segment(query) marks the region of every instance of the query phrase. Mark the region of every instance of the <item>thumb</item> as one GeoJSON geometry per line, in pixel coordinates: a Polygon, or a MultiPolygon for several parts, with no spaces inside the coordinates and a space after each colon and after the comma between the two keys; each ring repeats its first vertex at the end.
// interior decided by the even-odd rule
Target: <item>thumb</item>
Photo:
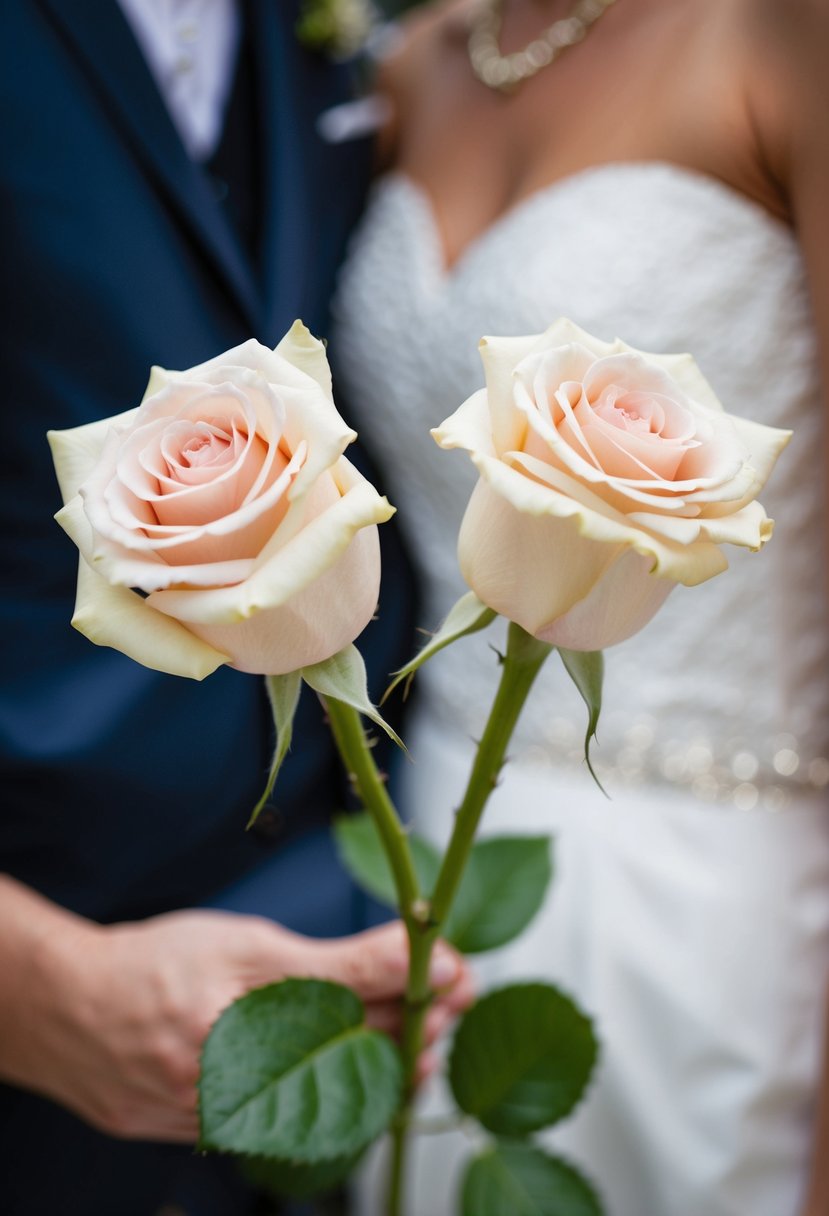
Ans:
{"type": "MultiPolygon", "coordinates": [[[[403,995],[406,987],[409,954],[407,938],[403,924],[398,921],[345,938],[314,942],[312,951],[306,961],[312,969],[307,972],[349,986],[366,1002],[389,1000],[403,995]]],[[[447,987],[456,981],[461,969],[460,957],[443,943],[438,943],[433,953],[430,977],[434,987],[447,987]]]]}

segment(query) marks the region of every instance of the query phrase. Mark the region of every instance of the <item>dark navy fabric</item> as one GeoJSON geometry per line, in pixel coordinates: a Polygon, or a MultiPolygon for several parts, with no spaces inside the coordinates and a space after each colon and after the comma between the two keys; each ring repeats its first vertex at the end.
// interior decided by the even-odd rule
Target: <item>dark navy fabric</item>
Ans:
{"type": "MultiPolygon", "coordinates": [[[[342,911],[354,898],[342,886],[319,828],[343,795],[319,706],[305,698],[274,803],[257,835],[242,830],[269,763],[270,728],[260,680],[224,669],[200,683],[164,676],[90,643],[70,628],[78,555],[51,517],[61,504],[44,433],[121,412],[140,401],[151,364],[186,368],[252,336],[273,346],[297,316],[324,337],[334,274],[366,187],[370,149],[362,143],[327,146],[316,133],[316,117],[348,95],[345,71],[298,47],[293,31],[297,2],[258,0],[246,4],[257,85],[259,198],[256,266],[208,172],[189,160],[115,0],[18,0],[0,6],[0,208],[3,442],[0,446],[2,668],[0,672],[0,867],[79,913],[107,922],[195,904],[234,905],[227,891],[255,891],[269,865],[294,878],[270,889],[268,912],[296,928],[333,933],[346,931],[342,911]],[[314,884],[343,898],[307,907],[314,884]]],[[[55,1108],[21,1093],[0,1091],[0,1212],[22,1216],[146,1216],[155,1211],[162,1162],[181,1162],[181,1152],[107,1142],[55,1108]],[[39,1154],[47,1168],[36,1178],[39,1154]]],[[[362,641],[375,691],[410,650],[411,576],[392,527],[383,526],[384,587],[379,616],[362,641]]]]}

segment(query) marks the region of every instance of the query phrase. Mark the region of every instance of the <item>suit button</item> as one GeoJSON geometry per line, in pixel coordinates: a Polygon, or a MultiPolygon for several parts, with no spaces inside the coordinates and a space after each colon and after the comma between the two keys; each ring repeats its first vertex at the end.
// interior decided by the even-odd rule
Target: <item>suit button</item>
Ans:
{"type": "Polygon", "coordinates": [[[278,839],[283,835],[285,828],[285,816],[274,804],[265,804],[255,823],[250,830],[253,835],[257,837],[263,842],[272,842],[278,839]]]}

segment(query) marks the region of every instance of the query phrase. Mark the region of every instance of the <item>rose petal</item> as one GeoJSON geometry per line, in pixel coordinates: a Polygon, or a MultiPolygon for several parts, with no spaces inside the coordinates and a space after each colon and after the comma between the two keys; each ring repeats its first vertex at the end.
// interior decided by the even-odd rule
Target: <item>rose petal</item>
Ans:
{"type": "Polygon", "coordinates": [[[137,409],[131,409],[119,415],[80,426],[63,430],[51,430],[47,433],[63,501],[67,502],[77,494],[80,486],[93,472],[100,458],[107,436],[113,431],[122,432],[132,424],[137,414],[137,409]]]}
{"type": "Polygon", "coordinates": [[[591,352],[597,360],[621,351],[628,351],[632,349],[619,339],[609,342],[595,337],[567,318],[559,318],[549,326],[542,337],[544,348],[548,349],[569,344],[578,344],[591,352]]]}
{"type": "Polygon", "coordinates": [[[96,645],[112,647],[145,666],[168,674],[201,680],[229,661],[229,657],[175,621],[153,610],[141,596],[123,587],[114,587],[93,571],[82,558],[79,563],[76,605],[71,624],[96,645]]]}
{"type": "Polygon", "coordinates": [[[725,413],[724,408],[708,382],[703,375],[693,357],[689,353],[671,354],[661,354],[636,351],[636,348],[629,347],[649,362],[661,367],[684,392],[688,398],[704,406],[713,413],[725,413]]]}
{"type": "MultiPolygon", "coordinates": [[[[119,526],[112,516],[104,495],[96,494],[92,480],[81,491],[85,511],[96,535],[96,557],[105,573],[111,543],[145,557],[151,554],[166,561],[187,563],[220,562],[255,556],[279,526],[288,508],[288,487],[302,466],[305,452],[301,447],[279,476],[258,498],[231,514],[197,527],[178,527],[171,525],[145,525],[142,532],[119,526]]],[[[138,579],[128,584],[149,589],[138,579]]],[[[113,572],[106,576],[117,582],[113,572]]]]}
{"type": "Polygon", "coordinates": [[[86,562],[112,585],[138,589],[149,592],[174,585],[203,586],[223,586],[241,581],[255,570],[254,560],[232,560],[189,566],[170,566],[150,549],[140,554],[122,547],[111,541],[103,541],[92,529],[84,509],[83,499],[78,495],[61,509],[54,517],[75,543],[86,562]]]}
{"type": "Polygon", "coordinates": [[[594,403],[608,387],[615,386],[630,391],[658,394],[674,401],[684,409],[693,413],[693,401],[666,370],[646,356],[632,350],[612,355],[596,361],[583,378],[584,392],[588,401],[594,403]]]}
{"type": "Polygon", "coordinates": [[[313,378],[333,402],[332,379],[324,345],[319,339],[315,338],[300,320],[296,320],[288,332],[275,348],[275,353],[283,358],[296,368],[313,378]]]}
{"type": "Polygon", "coordinates": [[[724,497],[718,501],[713,494],[707,497],[703,515],[709,518],[735,512],[747,505],[764,487],[778,457],[791,440],[792,432],[770,427],[739,417],[728,415],[738,437],[747,450],[749,463],[741,480],[736,479],[728,488],[732,492],[730,500],[724,497]]]}
{"type": "Polygon", "coordinates": [[[626,518],[604,507],[593,509],[548,485],[529,477],[497,460],[473,455],[473,460],[484,478],[498,494],[526,516],[545,515],[564,519],[575,518],[580,536],[607,544],[628,547],[651,559],[653,573],[692,586],[706,580],[728,566],[717,545],[701,540],[692,546],[681,546],[630,524],[626,518]]]}
{"type": "Polygon", "coordinates": [[[665,515],[654,512],[635,512],[626,516],[630,523],[649,531],[665,539],[681,545],[692,545],[703,535],[705,539],[712,539],[707,530],[703,530],[701,519],[665,515]]]}
{"type": "Polygon", "coordinates": [[[612,479],[650,479],[654,481],[671,483],[687,449],[683,446],[654,436],[642,437],[634,433],[624,432],[599,418],[582,426],[582,433],[598,459],[601,469],[612,479]]]}
{"type": "Polygon", "coordinates": [[[621,642],[634,635],[652,619],[676,584],[649,572],[647,559],[629,550],[616,560],[583,600],[576,604],[563,616],[538,631],[535,636],[550,644],[573,650],[601,650],[621,642]]]}
{"type": "Polygon", "coordinates": [[[202,591],[176,590],[155,592],[149,599],[153,606],[188,623],[207,624],[230,624],[247,618],[266,609],[285,604],[322,575],[347,547],[360,529],[389,519],[395,509],[342,457],[335,468],[318,479],[320,501],[328,500],[318,515],[304,523],[291,540],[277,548],[277,537],[260,557],[253,572],[245,581],[234,586],[202,591]]]}
{"type": "MultiPolygon", "coordinates": [[[[718,423],[719,440],[710,444],[708,456],[716,465],[713,475],[705,477],[683,478],[668,483],[644,478],[626,478],[609,475],[582,457],[561,434],[562,426],[557,430],[549,425],[537,410],[527,415],[530,427],[524,446],[537,456],[542,450],[531,437],[534,432],[549,451],[548,458],[589,484],[606,487],[606,497],[619,509],[628,509],[635,504],[652,507],[658,503],[660,509],[671,510],[670,499],[676,495],[684,504],[740,499],[754,482],[754,477],[745,464],[745,451],[736,432],[731,426],[732,418],[724,413],[718,423]]],[[[700,449],[690,449],[679,468],[680,475],[686,460],[695,456],[700,449]]]]}
{"type": "Polygon", "coordinates": [[[283,674],[327,659],[352,642],[367,625],[376,609],[380,583],[380,562],[379,539],[376,527],[364,527],[357,531],[340,557],[318,577],[283,605],[261,610],[249,618],[232,624],[212,624],[190,623],[189,627],[204,640],[228,653],[235,669],[260,674],[283,674]]]}
{"type": "Polygon", "coordinates": [[[775,522],[768,518],[762,506],[757,502],[750,502],[734,513],[716,518],[704,518],[700,520],[702,534],[715,544],[728,543],[744,546],[756,551],[763,547],[771,537],[775,522]]]}
{"type": "MultiPolygon", "coordinates": [[[[483,337],[478,345],[485,375],[491,442],[496,454],[520,446],[525,422],[516,412],[513,398],[514,368],[542,339],[541,335],[522,338],[483,337]]],[[[446,422],[438,430],[445,430],[446,422]]]]}
{"type": "Polygon", "coordinates": [[[544,419],[536,414],[525,442],[525,450],[529,456],[544,462],[601,493],[602,499],[615,509],[626,514],[632,510],[657,508],[668,513],[692,516],[700,513],[700,508],[689,502],[689,498],[678,490],[675,483],[667,487],[663,483],[645,479],[635,480],[609,477],[597,468],[581,458],[544,419]]]}
{"type": "Polygon", "coordinates": [[[478,451],[488,455],[496,455],[492,437],[487,390],[483,389],[475,393],[464,402],[462,406],[438,427],[432,429],[430,433],[438,445],[445,450],[449,450],[458,448],[471,451],[478,451]]]}
{"type": "Polygon", "coordinates": [[[465,581],[483,603],[533,633],[586,596],[599,577],[622,551],[622,547],[584,539],[574,520],[545,515],[530,515],[519,510],[482,477],[474,489],[461,525],[458,546],[459,562],[465,581]]]}
{"type": "Polygon", "coordinates": [[[253,339],[249,339],[243,343],[205,362],[184,371],[167,371],[163,369],[154,369],[162,374],[168,383],[220,383],[227,370],[248,370],[272,385],[282,387],[291,386],[307,390],[311,385],[311,378],[281,355],[253,339]]]}

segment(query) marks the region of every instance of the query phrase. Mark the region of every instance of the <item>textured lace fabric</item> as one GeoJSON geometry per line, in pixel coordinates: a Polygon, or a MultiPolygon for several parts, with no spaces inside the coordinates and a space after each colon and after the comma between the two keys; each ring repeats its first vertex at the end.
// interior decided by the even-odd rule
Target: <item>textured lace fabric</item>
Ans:
{"type": "MultiPolygon", "coordinates": [[[[761,556],[725,547],[732,570],[695,589],[677,588],[645,631],[609,652],[597,767],[619,787],[678,785],[703,802],[778,810],[824,791],[829,779],[829,629],[823,586],[823,466],[819,393],[803,268],[792,233],[757,206],[719,182],[673,165],[649,162],[602,165],[550,185],[517,205],[471,245],[452,269],[445,269],[435,218],[426,195],[407,177],[394,173],[379,182],[342,274],[336,304],[335,352],[356,425],[381,456],[389,493],[419,564],[425,594],[424,627],[434,628],[465,589],[455,560],[457,530],[476,475],[465,452],[441,453],[428,433],[484,382],[476,345],[481,336],[540,332],[561,314],[605,340],[618,336],[645,351],[691,351],[728,411],[795,432],[761,498],[777,527],[771,544],[761,556]]],[[[430,712],[466,735],[477,735],[496,675],[486,648],[498,639],[488,632],[452,648],[421,674],[430,712]]],[[[579,763],[583,711],[573,690],[547,665],[522,720],[512,753],[557,766],[579,763]]]]}

